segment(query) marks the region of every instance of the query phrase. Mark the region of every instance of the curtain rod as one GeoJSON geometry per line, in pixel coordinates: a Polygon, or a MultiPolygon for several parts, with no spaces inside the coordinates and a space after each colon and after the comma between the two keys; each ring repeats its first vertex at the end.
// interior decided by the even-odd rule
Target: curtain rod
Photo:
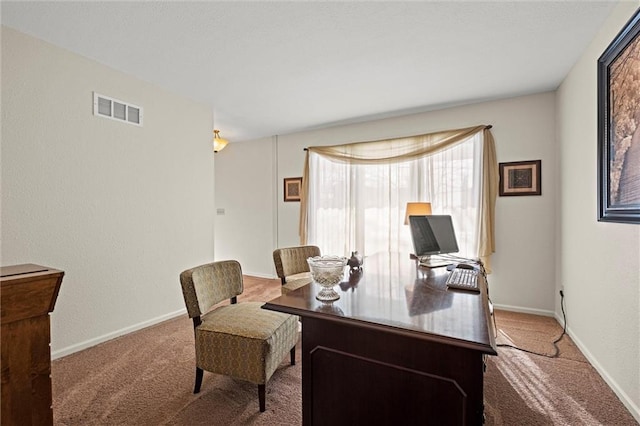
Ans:
{"type": "MultiPolygon", "coordinates": [[[[485,128],[487,130],[491,129],[494,126],[490,125],[486,125],[485,128]]],[[[303,147],[303,151],[308,151],[308,148],[305,147],[304,149],[303,147]]]]}

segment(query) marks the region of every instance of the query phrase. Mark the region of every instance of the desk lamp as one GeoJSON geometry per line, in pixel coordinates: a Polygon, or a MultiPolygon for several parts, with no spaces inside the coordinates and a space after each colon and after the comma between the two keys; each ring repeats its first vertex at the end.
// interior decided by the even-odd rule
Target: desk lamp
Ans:
{"type": "MultiPolygon", "coordinates": [[[[409,226],[409,216],[423,216],[432,215],[431,204],[427,202],[408,202],[406,207],[405,220],[404,224],[409,226]]],[[[412,258],[418,258],[423,266],[436,267],[441,266],[446,265],[442,262],[432,261],[432,260],[430,255],[421,256],[419,257],[415,253],[410,256],[412,258]]]]}
{"type": "Polygon", "coordinates": [[[409,216],[417,216],[432,215],[431,204],[427,202],[408,202],[406,206],[406,211],[404,224],[409,226],[409,216]]]}

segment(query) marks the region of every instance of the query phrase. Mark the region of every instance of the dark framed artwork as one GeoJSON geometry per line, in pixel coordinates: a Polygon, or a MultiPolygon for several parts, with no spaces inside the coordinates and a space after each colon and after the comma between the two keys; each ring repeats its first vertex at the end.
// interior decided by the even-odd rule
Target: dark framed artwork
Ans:
{"type": "Polygon", "coordinates": [[[500,178],[499,191],[499,196],[512,196],[535,195],[541,195],[541,160],[526,161],[499,163],[499,174],[500,178]]]}
{"type": "Polygon", "coordinates": [[[297,177],[293,178],[284,178],[284,202],[297,201],[301,200],[300,194],[301,196],[302,177],[297,177]]]}
{"type": "Polygon", "coordinates": [[[610,44],[598,60],[597,69],[598,118],[598,221],[640,223],[640,35],[640,10],[631,19],[610,44]]]}

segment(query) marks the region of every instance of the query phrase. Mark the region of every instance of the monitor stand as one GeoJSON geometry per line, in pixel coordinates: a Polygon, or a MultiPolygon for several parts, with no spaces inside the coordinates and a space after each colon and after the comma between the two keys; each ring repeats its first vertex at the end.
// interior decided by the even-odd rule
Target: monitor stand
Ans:
{"type": "Polygon", "coordinates": [[[434,268],[445,267],[454,263],[450,260],[445,259],[434,256],[426,255],[428,256],[423,256],[419,258],[419,265],[430,268],[434,268]]]}

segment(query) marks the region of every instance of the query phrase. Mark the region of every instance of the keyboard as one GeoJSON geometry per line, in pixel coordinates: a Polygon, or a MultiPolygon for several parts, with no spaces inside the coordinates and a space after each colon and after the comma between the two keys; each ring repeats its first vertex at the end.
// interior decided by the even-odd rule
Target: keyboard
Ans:
{"type": "Polygon", "coordinates": [[[477,275],[479,271],[469,269],[454,268],[449,274],[447,278],[446,284],[448,288],[454,289],[465,290],[475,292],[480,292],[478,285],[477,275]]]}

